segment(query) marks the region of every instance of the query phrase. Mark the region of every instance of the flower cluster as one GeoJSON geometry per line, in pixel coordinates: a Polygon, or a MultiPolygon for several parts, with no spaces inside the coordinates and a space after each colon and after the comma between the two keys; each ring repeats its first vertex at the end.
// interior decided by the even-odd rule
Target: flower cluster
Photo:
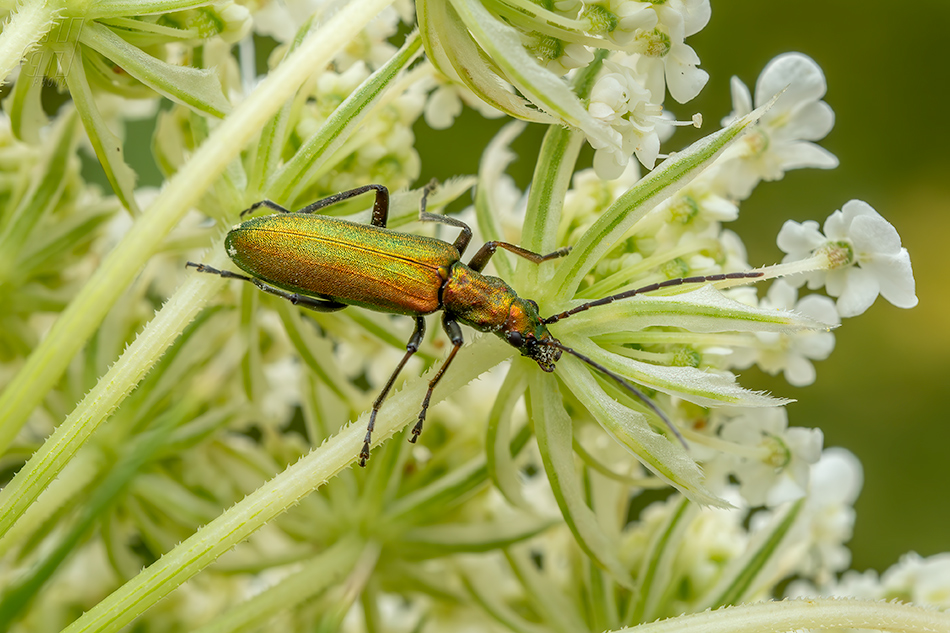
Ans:
{"type": "Polygon", "coordinates": [[[460,0],[446,4],[427,1],[419,2],[419,15],[428,54],[443,78],[454,82],[463,93],[470,90],[499,110],[522,119],[546,122],[558,121],[584,130],[598,157],[595,163],[598,174],[609,179],[619,176],[630,157],[635,154],[640,162],[651,169],[656,162],[664,120],[662,107],[667,89],[680,104],[695,98],[709,78],[698,66],[701,61],[685,39],[703,29],[710,17],[709,0],[676,0],[659,3],[624,0],[589,2],[568,0],[547,5],[519,2],[498,2],[489,9],[476,0],[460,0]],[[598,79],[586,106],[556,78],[598,65],[601,58],[593,53],[596,49],[615,51],[609,63],[610,73],[598,79]],[[453,33],[452,48],[446,47],[439,38],[439,33],[453,33]],[[499,79],[518,90],[524,98],[498,87],[499,79]],[[493,66],[485,63],[486,54],[500,64],[493,66]]]}
{"type": "MultiPolygon", "coordinates": [[[[882,576],[846,572],[862,469],[850,452],[824,447],[822,430],[791,426],[784,397],[745,389],[734,372],[754,365],[799,387],[815,382],[842,319],[866,311],[879,294],[901,308],[917,303],[911,263],[895,229],[865,202],[848,201],[823,224],[787,222],[777,238],[784,262],[755,268],[730,223],[757,186],[795,168],[834,168],[837,159],[817,145],[834,123],[817,62],[793,52],[767,64],[752,93],[734,78],[733,111],[720,130],[673,154],[661,150],[674,122],[663,110],[666,91],[680,104],[693,99],[708,79],[687,39],[710,19],[709,0],[416,1],[358,0],[301,2],[142,2],[140,15],[126,15],[129,3],[95,3],[86,11],[19,7],[0,35],[28,42],[0,67],[36,51],[14,82],[0,127],[0,384],[0,449],[11,478],[0,494],[0,629],[12,631],[233,631],[263,627],[284,630],[617,630],[668,618],[777,597],[791,578],[787,594],[901,598],[946,610],[947,560],[908,557],[882,576]],[[372,182],[390,187],[387,227],[397,231],[417,217],[422,195],[435,213],[475,186],[474,204],[461,215],[479,243],[502,240],[551,257],[539,263],[500,247],[487,266],[541,313],[553,352],[541,361],[515,357],[514,338],[464,333],[460,351],[406,316],[357,309],[300,311],[297,281],[260,291],[235,273],[199,274],[186,261],[231,272],[221,235],[249,205],[264,199],[291,208],[372,182]],[[414,131],[448,127],[465,102],[483,113],[550,124],[531,188],[523,193],[505,173],[521,123],[508,125],[487,145],[478,175],[411,190],[424,170],[414,131]],[[167,180],[158,191],[141,188],[121,151],[126,121],[142,114],[155,120],[152,156],[167,180]],[[75,152],[84,140],[97,156],[113,191],[108,196],[85,181],[75,152]],[[48,120],[38,112],[42,75],[70,92],[72,103],[48,120]],[[372,458],[364,470],[353,466],[375,406],[372,458]],[[596,149],[593,169],[575,169],[584,139],[596,149]],[[419,442],[406,427],[429,413],[419,442]],[[272,49],[266,66],[253,49],[264,42],[272,49]],[[646,490],[664,491],[660,501],[643,502],[646,490]]],[[[271,255],[289,268],[312,263],[305,234],[275,238],[271,255]]],[[[319,210],[366,224],[370,196],[354,195],[319,210]]],[[[355,229],[345,252],[387,251],[387,237],[355,229]]],[[[430,221],[417,231],[454,240],[457,229],[430,221]]],[[[338,272],[383,285],[388,276],[357,267],[338,272]]],[[[933,611],[926,623],[911,631],[949,629],[945,613],[933,611]]],[[[828,626],[821,610],[791,627],[828,626]]]]}

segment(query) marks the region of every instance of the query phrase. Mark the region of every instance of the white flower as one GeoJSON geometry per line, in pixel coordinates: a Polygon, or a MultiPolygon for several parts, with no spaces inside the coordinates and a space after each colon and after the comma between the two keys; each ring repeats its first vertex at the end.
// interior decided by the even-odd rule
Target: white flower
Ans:
{"type": "MultiPolygon", "coordinates": [[[[761,343],[756,362],[763,370],[773,375],[783,372],[789,383],[795,386],[807,386],[815,381],[816,373],[811,360],[825,360],[833,350],[835,342],[834,335],[829,331],[806,331],[791,334],[775,333],[757,333],[757,337],[761,343]]],[[[781,310],[791,309],[830,326],[840,324],[840,318],[831,299],[822,295],[811,294],[796,302],[797,291],[783,280],[775,280],[759,307],[781,310]]]]}
{"type": "Polygon", "coordinates": [[[439,130],[450,128],[458,115],[462,112],[463,104],[455,85],[446,83],[438,86],[429,96],[424,109],[424,118],[429,127],[439,130]]]}
{"type": "Polygon", "coordinates": [[[708,23],[711,13],[708,0],[669,0],[662,3],[654,3],[652,7],[657,16],[657,27],[650,31],[644,30],[638,35],[636,48],[641,55],[635,66],[646,78],[645,84],[658,101],[662,102],[667,86],[672,97],[679,103],[684,103],[696,97],[708,80],[708,73],[697,68],[700,61],[694,50],[684,42],[685,38],[698,32],[708,23]]]}
{"type": "Polygon", "coordinates": [[[850,564],[851,555],[845,544],[852,536],[855,515],[853,505],[863,485],[863,472],[860,463],[853,454],[843,448],[830,448],[823,452],[819,461],[812,467],[807,501],[798,522],[798,547],[792,547],[788,555],[796,561],[794,566],[801,575],[814,579],[820,586],[825,584],[832,578],[832,574],[842,571],[850,564]]]}
{"type": "Polygon", "coordinates": [[[871,600],[897,599],[919,605],[945,610],[950,609],[950,554],[944,553],[925,558],[911,552],[901,557],[900,561],[891,567],[880,576],[873,569],[862,573],[850,570],[844,573],[839,582],[832,582],[817,589],[801,584],[789,588],[788,596],[797,597],[820,595],[857,598],[871,600]]]}
{"type": "MultiPolygon", "coordinates": [[[[776,57],[764,69],[756,84],[754,107],[759,107],[784,90],[775,105],[762,116],[757,127],[724,153],[720,161],[732,195],[744,200],[760,180],[780,180],[787,170],[809,167],[828,169],[836,167],[838,162],[834,155],[811,142],[824,138],[834,125],[834,112],[821,98],[826,92],[825,78],[820,68],[813,60],[799,53],[788,53],[776,57]]],[[[733,97],[733,112],[723,120],[723,125],[754,110],[748,87],[734,76],[731,85],[733,97]]]]}
{"type": "Polygon", "coordinates": [[[950,609],[950,553],[944,553],[929,557],[924,559],[913,551],[901,557],[900,561],[885,572],[881,579],[884,597],[899,596],[919,605],[931,606],[943,610],[950,609]]]}
{"type": "Polygon", "coordinates": [[[633,40],[639,30],[652,29],[657,23],[657,16],[649,2],[641,2],[634,0],[601,0],[586,5],[580,17],[589,21],[588,32],[593,35],[600,35],[620,46],[624,45],[633,40]]]}
{"type": "Polygon", "coordinates": [[[595,149],[594,168],[598,176],[605,179],[614,179],[622,174],[631,155],[635,154],[644,167],[652,169],[658,156],[660,143],[656,125],[662,114],[662,107],[652,102],[651,93],[642,84],[629,67],[605,61],[604,65],[610,72],[598,79],[592,90],[588,110],[591,115],[619,132],[622,138],[622,147],[618,149],[589,137],[589,141],[595,149]]]}
{"type": "MultiPolygon", "coordinates": [[[[828,217],[824,226],[824,237],[817,229],[817,222],[807,222],[800,225],[789,220],[779,233],[778,246],[787,253],[782,262],[793,262],[818,254],[827,257],[830,270],[812,272],[807,277],[810,288],[819,287],[823,281],[829,294],[838,298],[837,309],[841,316],[848,317],[863,313],[874,301],[879,293],[896,307],[909,308],[917,304],[914,278],[908,251],[901,247],[900,237],[894,227],[864,201],[852,200],[828,217]]],[[[790,279],[791,283],[801,285],[805,278],[797,276],[790,279]]]]}
{"type": "Polygon", "coordinates": [[[430,93],[424,107],[423,113],[426,122],[432,129],[446,129],[452,126],[455,119],[461,114],[464,104],[475,110],[484,117],[492,119],[502,117],[503,113],[480,99],[466,86],[443,77],[440,73],[433,71],[433,77],[421,85],[427,89],[435,84],[435,89],[430,93]]]}
{"type": "Polygon", "coordinates": [[[730,415],[721,409],[720,414],[728,416],[721,424],[720,438],[739,446],[760,449],[755,453],[740,450],[735,454],[723,453],[706,467],[720,477],[731,475],[740,482],[740,495],[752,506],[765,505],[773,506],[804,495],[808,486],[810,466],[819,460],[823,438],[821,430],[798,427],[788,428],[787,411],[780,407],[742,410],[738,415],[730,415]]]}

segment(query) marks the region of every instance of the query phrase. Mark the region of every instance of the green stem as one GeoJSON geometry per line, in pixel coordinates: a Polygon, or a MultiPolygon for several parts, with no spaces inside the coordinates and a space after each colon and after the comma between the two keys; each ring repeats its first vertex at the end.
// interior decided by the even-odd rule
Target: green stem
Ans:
{"type": "Polygon", "coordinates": [[[627,629],[631,633],[677,633],[688,630],[696,630],[705,633],[783,633],[794,630],[865,629],[905,633],[928,633],[950,630],[950,613],[900,603],[842,598],[810,598],[741,605],[676,617],[627,629]]]}
{"type": "MultiPolygon", "coordinates": [[[[21,61],[53,27],[56,23],[58,8],[45,0],[25,0],[16,9],[0,33],[0,84],[6,83],[7,79],[21,61]]],[[[20,79],[42,81],[42,77],[24,78],[20,79]]],[[[44,65],[40,64],[36,67],[42,69],[44,65]]]]}
{"type": "MultiPolygon", "coordinates": [[[[336,53],[352,41],[364,26],[393,0],[360,0],[348,3],[319,29],[310,34],[303,44],[262,82],[254,92],[220,124],[184,167],[175,174],[147,212],[141,216],[119,245],[109,254],[90,280],[52,327],[44,340],[34,351],[0,397],[0,452],[7,448],[32,411],[57,381],[74,356],[100,324],[108,311],[175,225],[212,185],[214,181],[240,153],[249,141],[315,70],[324,68],[336,53]]],[[[135,383],[122,377],[114,388],[122,392],[129,390],[135,383]]],[[[217,284],[214,280],[206,277],[205,284],[217,284]]]]}

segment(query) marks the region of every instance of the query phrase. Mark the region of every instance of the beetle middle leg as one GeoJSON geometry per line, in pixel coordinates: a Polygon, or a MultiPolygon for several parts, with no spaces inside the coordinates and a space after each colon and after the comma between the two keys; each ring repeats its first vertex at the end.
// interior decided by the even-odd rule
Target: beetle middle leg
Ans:
{"type": "Polygon", "coordinates": [[[185,267],[194,267],[199,272],[214,274],[227,279],[238,279],[249,282],[265,292],[285,299],[294,304],[319,312],[327,312],[338,311],[348,306],[339,302],[312,297],[295,293],[290,293],[269,285],[255,278],[225,270],[220,270],[205,264],[188,261],[185,267]]]}
{"type": "Polygon", "coordinates": [[[377,184],[370,184],[332,195],[312,203],[296,211],[292,211],[272,201],[266,199],[257,202],[247,209],[241,212],[240,216],[242,217],[262,207],[266,207],[279,213],[298,213],[309,214],[337,203],[373,190],[377,191],[372,214],[371,224],[375,226],[385,228],[387,224],[389,207],[389,192],[385,186],[377,184]]]}
{"type": "Polygon", "coordinates": [[[429,382],[429,386],[425,395],[417,421],[412,430],[412,434],[409,440],[412,444],[416,442],[421,432],[427,413],[427,411],[434,389],[443,376],[462,345],[464,341],[461,329],[457,321],[446,313],[443,313],[443,327],[450,339],[453,345],[453,349],[449,354],[442,366],[429,382]]]}
{"type": "Polygon", "coordinates": [[[386,384],[374,402],[367,426],[367,430],[362,449],[359,455],[360,466],[364,467],[369,456],[372,433],[374,429],[377,415],[385,399],[392,387],[398,375],[408,361],[418,350],[424,336],[426,327],[424,317],[416,317],[416,326],[406,346],[406,353],[394,370],[386,384]]]}

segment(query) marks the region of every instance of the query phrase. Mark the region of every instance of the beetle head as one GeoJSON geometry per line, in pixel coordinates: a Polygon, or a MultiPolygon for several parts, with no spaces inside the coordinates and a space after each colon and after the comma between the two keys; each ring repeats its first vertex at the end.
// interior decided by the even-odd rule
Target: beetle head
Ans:
{"type": "Polygon", "coordinates": [[[551,345],[550,341],[556,340],[543,323],[540,316],[538,306],[534,301],[518,297],[511,304],[507,321],[499,333],[509,344],[518,349],[521,354],[536,361],[543,371],[552,372],[561,355],[561,350],[551,345]]]}

